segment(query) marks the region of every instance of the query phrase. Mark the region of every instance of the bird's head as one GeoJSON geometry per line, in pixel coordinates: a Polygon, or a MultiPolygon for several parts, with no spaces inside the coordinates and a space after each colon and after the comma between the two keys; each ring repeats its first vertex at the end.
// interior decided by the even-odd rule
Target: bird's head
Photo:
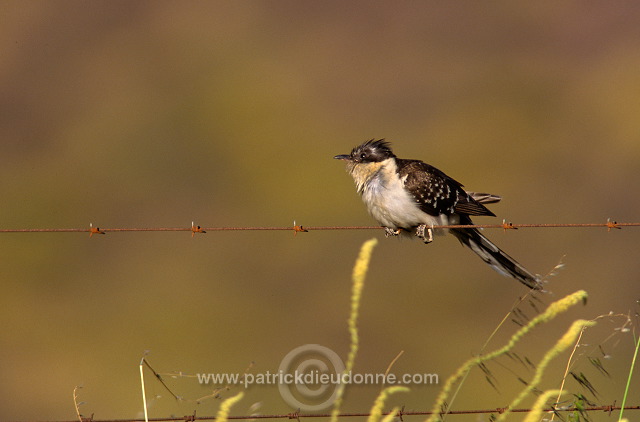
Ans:
{"type": "Polygon", "coordinates": [[[334,159],[346,161],[348,166],[353,167],[359,164],[372,163],[378,163],[395,156],[390,148],[390,144],[383,139],[377,140],[372,139],[358,146],[353,148],[350,154],[334,156],[334,159]]]}
{"type": "Polygon", "coordinates": [[[366,185],[383,167],[388,160],[395,157],[388,143],[384,139],[376,140],[372,139],[352,149],[350,154],[336,156],[333,158],[345,161],[347,170],[353,178],[356,184],[358,191],[362,193],[366,185]]]}

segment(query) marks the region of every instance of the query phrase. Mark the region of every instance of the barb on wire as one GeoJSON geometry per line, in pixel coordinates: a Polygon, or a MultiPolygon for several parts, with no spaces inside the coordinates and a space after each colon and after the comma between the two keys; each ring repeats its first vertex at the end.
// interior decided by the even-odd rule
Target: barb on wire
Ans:
{"type": "MultiPolygon", "coordinates": [[[[0,233],[41,233],[80,232],[89,233],[90,237],[96,234],[103,234],[111,232],[173,232],[186,231],[191,233],[192,237],[197,233],[202,233],[218,231],[289,231],[293,230],[295,235],[302,232],[329,230],[379,230],[381,226],[301,226],[294,221],[294,226],[279,227],[275,226],[269,227],[264,226],[230,227],[221,226],[217,227],[202,227],[194,222],[188,227],[149,227],[127,228],[104,228],[94,227],[91,222],[89,229],[83,228],[33,228],[11,229],[0,229],[0,233]]],[[[473,228],[482,229],[501,229],[505,231],[523,228],[606,228],[609,232],[613,229],[621,229],[625,227],[640,227],[640,222],[619,223],[609,218],[606,223],[549,223],[517,224],[505,221],[500,224],[449,225],[439,225],[434,227],[445,229],[473,228]]]]}
{"type": "Polygon", "coordinates": [[[308,232],[307,228],[306,230],[302,225],[297,225],[295,219],[293,223],[294,236],[297,235],[298,232],[308,232]]]}
{"type": "Polygon", "coordinates": [[[105,232],[100,230],[98,227],[96,227],[94,228],[92,223],[90,223],[90,227],[89,231],[90,233],[90,237],[94,236],[92,235],[95,234],[105,234],[105,232]]]}
{"type": "Polygon", "coordinates": [[[196,233],[205,233],[207,232],[200,227],[202,226],[197,225],[197,227],[193,221],[192,220],[191,229],[191,235],[192,239],[194,237],[196,233]]]}

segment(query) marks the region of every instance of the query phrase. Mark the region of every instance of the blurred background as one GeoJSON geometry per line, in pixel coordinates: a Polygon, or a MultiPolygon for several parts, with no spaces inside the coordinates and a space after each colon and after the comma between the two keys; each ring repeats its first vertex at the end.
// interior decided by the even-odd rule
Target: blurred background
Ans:
{"type": "MultiPolygon", "coordinates": [[[[633,2],[506,2],[232,1],[188,2],[147,1],[4,1],[0,3],[0,228],[189,227],[192,221],[204,226],[373,225],[342,163],[331,158],[370,138],[386,138],[400,157],[423,159],[473,189],[503,195],[503,202],[492,207],[498,218],[478,218],[476,223],[574,223],[640,220],[640,4],[633,2]]],[[[361,344],[354,371],[382,373],[402,350],[393,373],[438,373],[442,382],[468,358],[475,355],[526,289],[516,281],[500,276],[448,235],[430,245],[388,238],[373,231],[211,232],[193,237],[188,233],[114,233],[90,237],[83,233],[1,233],[0,418],[22,420],[74,419],[73,390],[77,385],[82,414],[100,419],[141,417],[139,366],[143,354],[158,373],[243,372],[276,372],[283,357],[294,348],[311,342],[327,346],[346,359],[352,266],[363,241],[380,237],[365,286],[359,322],[361,344]]],[[[516,348],[519,356],[538,362],[575,319],[612,314],[583,335],[571,371],[585,374],[598,392],[593,394],[568,377],[567,391],[588,396],[597,404],[620,404],[633,353],[640,271],[638,230],[570,229],[486,230],[488,236],[535,273],[546,274],[562,261],[567,266],[547,284],[550,294],[540,296],[539,308],[582,288],[590,294],[589,301],[535,331],[516,348]],[[588,362],[600,358],[609,376],[588,362]]],[[[505,407],[534,372],[510,358],[491,363],[494,389],[477,370],[467,380],[453,405],[456,410],[505,407]]],[[[151,417],[216,414],[221,399],[195,400],[213,391],[190,377],[164,378],[180,402],[149,376],[147,388],[151,417]]],[[[231,410],[235,414],[292,412],[274,386],[256,386],[231,410]]],[[[410,393],[394,395],[387,403],[411,410],[430,410],[440,386],[413,386],[410,393]]],[[[380,385],[347,388],[343,411],[368,411],[380,389],[380,385]]],[[[539,389],[558,388],[570,355],[564,352],[549,368],[539,389]]],[[[508,319],[486,350],[502,346],[519,326],[508,319]]],[[[222,400],[245,390],[237,386],[219,393],[222,400]]],[[[638,406],[638,374],[630,392],[638,406]]],[[[520,308],[531,318],[536,311],[526,302],[520,308]]]]}

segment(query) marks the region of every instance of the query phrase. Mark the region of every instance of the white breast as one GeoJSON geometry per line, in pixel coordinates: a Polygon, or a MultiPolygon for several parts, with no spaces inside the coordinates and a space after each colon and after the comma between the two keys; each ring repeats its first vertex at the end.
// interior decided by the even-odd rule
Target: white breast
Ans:
{"type": "Polygon", "coordinates": [[[397,175],[395,159],[391,158],[384,161],[374,176],[370,177],[368,181],[360,186],[363,200],[372,216],[384,227],[408,229],[422,224],[433,225],[447,224],[447,216],[434,217],[422,211],[409,193],[404,189],[403,182],[397,175]]]}

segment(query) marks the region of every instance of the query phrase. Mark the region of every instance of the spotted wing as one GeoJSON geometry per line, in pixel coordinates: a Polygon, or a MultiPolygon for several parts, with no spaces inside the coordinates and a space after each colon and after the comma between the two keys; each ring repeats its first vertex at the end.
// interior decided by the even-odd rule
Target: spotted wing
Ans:
{"type": "Polygon", "coordinates": [[[397,159],[399,177],[404,181],[404,186],[411,194],[413,198],[423,211],[431,216],[450,215],[457,213],[471,215],[488,215],[493,216],[494,214],[465,191],[460,183],[448,176],[437,168],[418,160],[409,160],[397,159]]]}

